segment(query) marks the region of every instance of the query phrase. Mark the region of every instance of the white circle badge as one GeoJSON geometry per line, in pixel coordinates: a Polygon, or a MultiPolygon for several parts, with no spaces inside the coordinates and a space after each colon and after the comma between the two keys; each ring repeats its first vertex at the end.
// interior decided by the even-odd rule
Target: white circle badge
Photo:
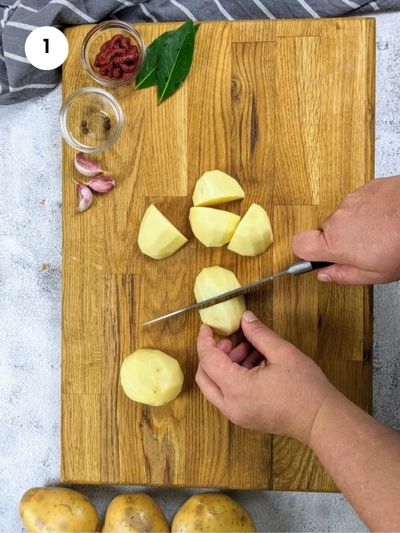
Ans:
{"type": "Polygon", "coordinates": [[[63,64],[68,54],[68,41],[64,34],[57,28],[49,26],[43,26],[35,29],[29,34],[25,42],[25,54],[30,63],[35,67],[41,70],[51,70],[56,68],[63,64]]]}

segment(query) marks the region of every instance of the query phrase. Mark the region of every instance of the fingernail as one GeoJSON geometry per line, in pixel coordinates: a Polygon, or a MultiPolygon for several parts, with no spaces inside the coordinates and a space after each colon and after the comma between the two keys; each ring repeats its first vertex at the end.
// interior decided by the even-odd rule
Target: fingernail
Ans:
{"type": "Polygon", "coordinates": [[[253,322],[258,320],[258,319],[255,314],[251,311],[245,311],[243,315],[244,322],[245,321],[249,323],[253,322]]]}
{"type": "Polygon", "coordinates": [[[329,274],[323,272],[319,272],[317,276],[319,281],[324,282],[331,282],[332,280],[329,274]]]}

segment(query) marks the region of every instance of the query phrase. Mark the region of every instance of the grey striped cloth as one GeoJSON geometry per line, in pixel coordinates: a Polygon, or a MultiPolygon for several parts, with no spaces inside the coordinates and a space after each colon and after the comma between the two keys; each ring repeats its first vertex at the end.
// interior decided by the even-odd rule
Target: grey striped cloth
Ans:
{"type": "Polygon", "coordinates": [[[400,10],[400,0],[380,0],[365,2],[358,0],[146,0],[142,1],[136,0],[23,0],[5,1],[0,0],[0,104],[10,104],[43,94],[56,86],[60,79],[60,69],[52,71],[42,71],[31,66],[24,54],[24,44],[27,36],[35,27],[47,25],[61,28],[66,25],[72,25],[97,22],[105,19],[116,18],[128,21],[152,22],[182,20],[221,20],[273,18],[308,18],[335,17],[391,10],[400,10]]]}

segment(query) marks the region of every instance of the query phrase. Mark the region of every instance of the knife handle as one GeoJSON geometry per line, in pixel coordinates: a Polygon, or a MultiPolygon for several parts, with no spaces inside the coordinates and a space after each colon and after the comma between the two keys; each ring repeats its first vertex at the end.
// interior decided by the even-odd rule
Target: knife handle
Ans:
{"type": "Polygon", "coordinates": [[[335,263],[328,262],[316,261],[306,261],[303,260],[290,265],[286,272],[293,275],[298,275],[329,266],[335,263]]]}

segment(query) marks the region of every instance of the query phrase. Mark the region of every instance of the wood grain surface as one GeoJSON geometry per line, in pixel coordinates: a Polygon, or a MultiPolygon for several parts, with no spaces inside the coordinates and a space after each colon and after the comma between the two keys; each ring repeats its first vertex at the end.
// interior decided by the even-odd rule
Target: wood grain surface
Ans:
{"type": "MultiPolygon", "coordinates": [[[[85,213],[77,214],[73,162],[74,150],[63,144],[63,317],[62,358],[62,478],[63,482],[110,483],[289,490],[335,490],[333,483],[308,448],[290,439],[273,437],[231,425],[200,393],[194,381],[197,362],[196,337],[200,322],[197,312],[147,328],[140,327],[144,321],[192,302],[194,278],[203,266],[218,264],[233,270],[243,284],[282,269],[292,261],[291,240],[296,231],[316,228],[347,193],[373,178],[375,27],[372,19],[219,22],[202,24],[198,33],[194,61],[189,77],[180,90],[162,105],[158,105],[154,88],[136,92],[131,85],[111,90],[123,108],[125,123],[122,136],[112,148],[95,157],[116,177],[117,187],[111,194],[96,197],[95,205],[85,213]],[[187,217],[194,185],[204,171],[216,168],[237,177],[246,192],[245,200],[229,204],[228,209],[243,215],[252,201],[262,204],[270,214],[276,242],[265,254],[254,258],[243,258],[225,249],[207,249],[192,237],[187,217]],[[182,396],[166,407],[153,408],[130,402],[119,385],[119,368],[124,358],[139,347],[160,348],[179,360],[186,378],[182,396]],[[191,241],[176,254],[162,261],[154,261],[140,254],[137,245],[138,226],[148,204],[154,203],[191,241]]],[[[340,390],[364,409],[371,410],[371,291],[362,288],[332,286],[318,283],[314,273],[281,280],[247,297],[247,304],[271,327],[314,358],[340,390]]],[[[63,98],[79,88],[94,85],[80,64],[80,47],[89,25],[67,29],[70,52],[63,69],[63,98]]],[[[175,24],[138,24],[147,44],[175,24]]]]}

